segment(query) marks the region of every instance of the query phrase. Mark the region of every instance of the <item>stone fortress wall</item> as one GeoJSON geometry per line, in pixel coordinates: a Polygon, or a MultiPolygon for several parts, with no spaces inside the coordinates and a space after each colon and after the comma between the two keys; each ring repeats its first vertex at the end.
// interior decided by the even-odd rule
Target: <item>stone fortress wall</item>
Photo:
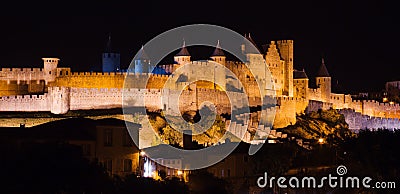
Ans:
{"type": "MultiPolygon", "coordinates": [[[[123,103],[122,97],[124,92],[127,101],[134,104],[141,100],[145,100],[147,108],[154,110],[161,110],[166,109],[168,105],[175,105],[176,101],[163,97],[174,91],[162,89],[167,80],[174,75],[167,75],[151,74],[134,70],[125,72],[73,72],[68,68],[57,67],[59,58],[43,58],[44,68],[1,68],[0,74],[0,111],[49,111],[55,114],[63,114],[70,110],[82,110],[116,108],[122,107],[123,103]]],[[[362,128],[379,127],[400,128],[396,119],[400,118],[400,108],[399,104],[380,103],[375,101],[362,101],[352,100],[351,95],[331,93],[330,75],[322,75],[316,78],[319,85],[315,88],[308,88],[308,78],[303,70],[304,76],[296,76],[296,72],[293,68],[293,40],[273,41],[266,47],[265,55],[260,56],[256,54],[247,53],[249,65],[253,65],[258,61],[264,59],[272,75],[277,103],[274,127],[281,128],[296,122],[296,114],[331,108],[343,110],[351,128],[364,127],[362,128]],[[369,118],[368,123],[364,118],[369,118]]],[[[211,56],[213,60],[223,65],[232,71],[242,83],[244,88],[240,88],[238,81],[227,77],[220,72],[214,75],[221,80],[225,80],[225,86],[217,88],[212,84],[199,82],[191,85],[181,93],[179,102],[181,110],[197,110],[204,101],[214,102],[219,113],[229,113],[231,109],[230,103],[239,108],[243,104],[242,100],[230,102],[224,90],[229,87],[238,90],[230,93],[238,96],[241,91],[246,90],[251,107],[260,103],[260,92],[257,84],[246,64],[239,62],[226,61],[224,56],[211,56]]],[[[176,64],[162,65],[166,72],[172,72],[183,64],[176,64]]],[[[190,62],[190,56],[175,56],[176,61],[190,62]]],[[[256,67],[257,71],[255,76],[263,76],[267,70],[256,67]]],[[[176,84],[187,85],[185,81],[176,84]]],[[[144,64],[139,61],[134,64],[144,64]]],[[[263,80],[270,79],[264,76],[263,80]]],[[[195,62],[201,64],[206,62],[195,62]]]]}

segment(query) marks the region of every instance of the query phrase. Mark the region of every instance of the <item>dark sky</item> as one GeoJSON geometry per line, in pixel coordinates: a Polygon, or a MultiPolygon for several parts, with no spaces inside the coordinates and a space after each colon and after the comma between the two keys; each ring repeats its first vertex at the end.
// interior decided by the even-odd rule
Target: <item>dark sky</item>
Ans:
{"type": "Polygon", "coordinates": [[[0,67],[42,67],[41,57],[52,56],[61,58],[61,66],[69,66],[75,71],[86,71],[92,66],[101,66],[101,53],[104,49],[108,35],[111,31],[114,48],[122,53],[122,64],[128,64],[141,45],[163,32],[183,25],[201,23],[214,24],[229,28],[241,34],[250,32],[259,46],[275,39],[293,39],[295,43],[295,68],[300,69],[305,68],[311,80],[320,65],[323,56],[334,83],[339,82],[346,91],[366,91],[382,89],[385,81],[399,79],[400,65],[397,60],[400,42],[399,16],[396,4],[382,1],[366,1],[352,2],[331,0],[323,1],[273,1],[265,0],[260,2],[244,1],[240,4],[220,1],[192,1],[188,0],[180,2],[141,0],[128,3],[108,2],[87,2],[83,1],[76,3],[70,1],[63,3],[55,0],[53,4],[31,1],[30,3],[20,2],[0,6],[0,67]]]}

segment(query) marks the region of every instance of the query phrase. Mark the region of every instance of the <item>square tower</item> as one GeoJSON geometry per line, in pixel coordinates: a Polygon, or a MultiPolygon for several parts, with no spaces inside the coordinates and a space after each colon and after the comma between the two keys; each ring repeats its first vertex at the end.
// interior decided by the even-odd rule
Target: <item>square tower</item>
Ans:
{"type": "Polygon", "coordinates": [[[293,95],[293,62],[294,60],[293,55],[294,41],[292,40],[279,40],[278,42],[277,40],[277,45],[281,58],[285,61],[284,68],[284,78],[283,95],[286,95],[292,97],[293,95]]]}

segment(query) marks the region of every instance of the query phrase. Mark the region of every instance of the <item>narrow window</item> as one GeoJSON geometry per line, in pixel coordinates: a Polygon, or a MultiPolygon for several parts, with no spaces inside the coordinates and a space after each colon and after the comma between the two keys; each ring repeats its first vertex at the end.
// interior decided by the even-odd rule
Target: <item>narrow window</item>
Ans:
{"type": "Polygon", "coordinates": [[[122,138],[123,146],[127,147],[132,146],[132,140],[128,131],[126,129],[123,133],[122,138]]]}
{"type": "Polygon", "coordinates": [[[124,159],[123,162],[123,166],[124,172],[132,172],[132,160],[130,159],[124,159]]]}
{"type": "Polygon", "coordinates": [[[112,139],[113,133],[112,129],[105,129],[104,132],[104,146],[112,146],[112,139]]]}

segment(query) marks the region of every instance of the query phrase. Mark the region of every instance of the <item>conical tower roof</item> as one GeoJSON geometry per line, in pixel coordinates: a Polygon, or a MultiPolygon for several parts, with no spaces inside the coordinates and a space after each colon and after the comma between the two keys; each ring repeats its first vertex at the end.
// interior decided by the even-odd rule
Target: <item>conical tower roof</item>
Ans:
{"type": "Polygon", "coordinates": [[[220,42],[218,39],[217,45],[214,51],[211,56],[211,57],[220,56],[225,56],[223,51],[220,46],[220,42]]]}
{"type": "Polygon", "coordinates": [[[111,33],[109,33],[107,42],[106,47],[104,51],[106,52],[104,53],[112,53],[113,51],[112,52],[111,37],[111,33]]]}
{"type": "Polygon", "coordinates": [[[150,59],[146,53],[145,53],[143,45],[137,54],[137,57],[134,59],[139,60],[148,60],[150,59]]]}
{"type": "Polygon", "coordinates": [[[293,79],[308,79],[308,77],[304,69],[301,71],[295,69],[293,72],[293,79]]]}
{"type": "Polygon", "coordinates": [[[322,57],[322,62],[320,67],[316,75],[316,77],[330,77],[330,76],[324,62],[324,60],[322,57]]]}
{"type": "Polygon", "coordinates": [[[247,36],[245,33],[245,41],[244,39],[245,51],[243,51],[247,54],[257,54],[261,53],[259,48],[258,48],[256,43],[255,42],[252,38],[250,32],[247,36]]]}
{"type": "Polygon", "coordinates": [[[185,42],[186,41],[183,41],[182,50],[181,48],[180,52],[175,55],[176,56],[190,56],[190,55],[186,47],[185,42]]]}

